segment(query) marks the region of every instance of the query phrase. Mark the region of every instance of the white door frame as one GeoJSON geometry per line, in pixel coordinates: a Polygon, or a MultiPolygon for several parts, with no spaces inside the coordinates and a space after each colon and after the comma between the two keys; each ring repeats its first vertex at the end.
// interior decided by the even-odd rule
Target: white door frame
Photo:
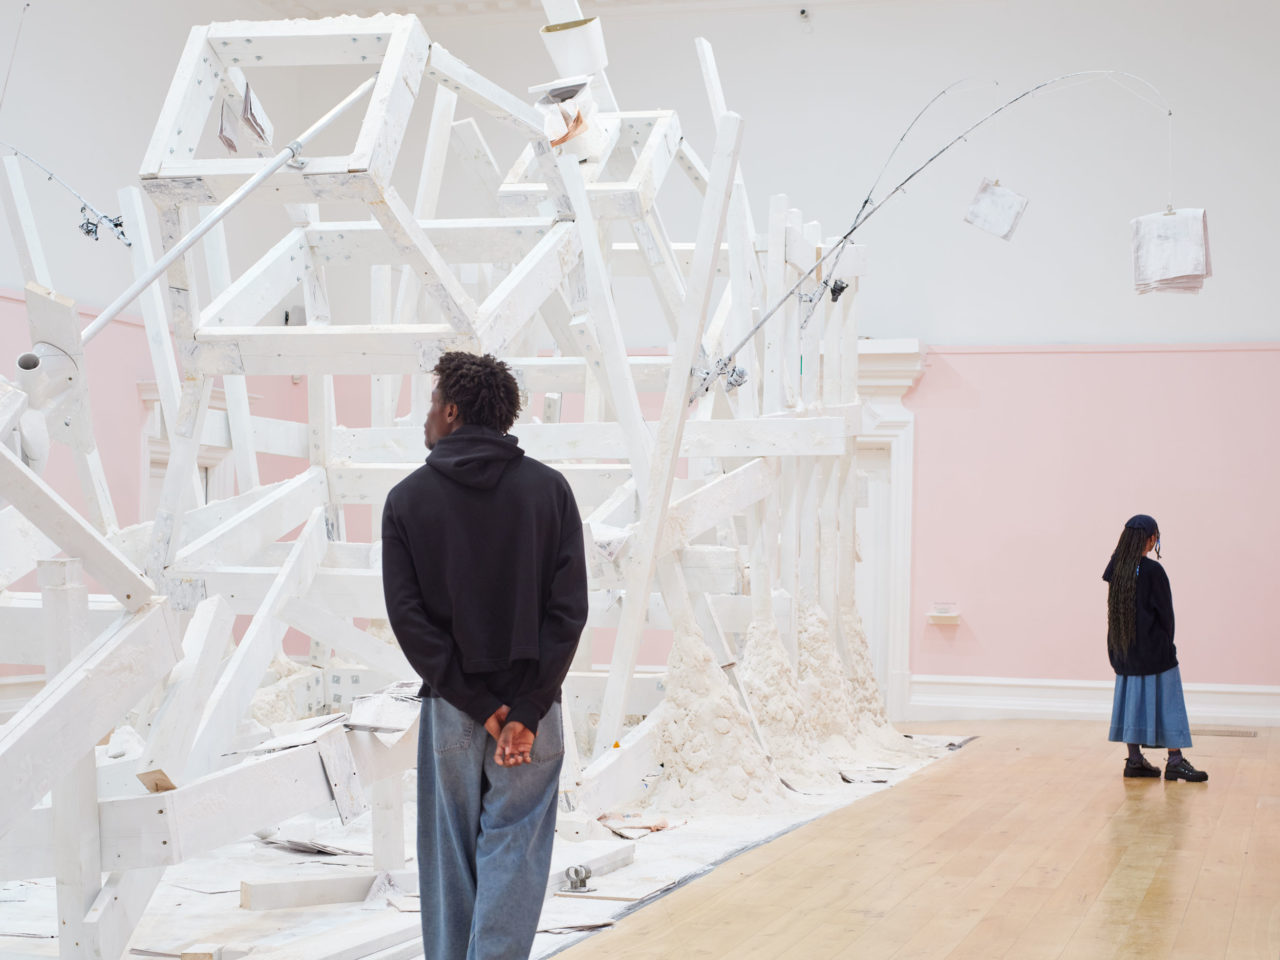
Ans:
{"type": "Polygon", "coordinates": [[[923,373],[925,352],[916,339],[864,340],[859,343],[859,394],[863,404],[863,425],[858,444],[867,448],[888,446],[887,556],[871,557],[872,544],[864,542],[864,562],[878,564],[880,595],[864,601],[870,604],[884,604],[886,635],[883,639],[886,712],[890,720],[905,718],[910,694],[910,636],[914,445],[914,414],[901,402],[923,373]]]}

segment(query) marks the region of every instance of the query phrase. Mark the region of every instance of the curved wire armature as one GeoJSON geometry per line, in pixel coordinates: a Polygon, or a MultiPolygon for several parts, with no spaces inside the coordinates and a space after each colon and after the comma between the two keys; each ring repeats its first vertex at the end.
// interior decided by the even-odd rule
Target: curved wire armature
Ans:
{"type": "MultiPolygon", "coordinates": [[[[800,295],[811,307],[801,321],[801,330],[805,327],[831,284],[830,278],[842,252],[854,233],[892,198],[903,191],[910,182],[954,146],[980,127],[1013,105],[1048,87],[1073,80],[1106,79],[1165,113],[1169,122],[1169,190],[1168,209],[1172,209],[1172,109],[1156,87],[1145,79],[1124,71],[1108,70],[1091,70],[1069,73],[1036,84],[992,110],[948,141],[905,177],[880,201],[874,201],[873,194],[898,149],[925,112],[963,80],[952,84],[931,98],[916,115],[895,144],[848,230],[803,276],[762,315],[760,319],[735,346],[720,357],[709,370],[701,371],[701,380],[690,401],[707,392],[716,376],[726,376],[738,370],[734,363],[737,354],[792,296],[800,295]],[[803,284],[832,257],[832,268],[813,293],[800,294],[803,284]],[[1118,82],[1116,77],[1125,77],[1144,85],[1158,98],[1157,102],[1118,82]]],[[[735,374],[740,384],[743,376],[735,374]]]]}

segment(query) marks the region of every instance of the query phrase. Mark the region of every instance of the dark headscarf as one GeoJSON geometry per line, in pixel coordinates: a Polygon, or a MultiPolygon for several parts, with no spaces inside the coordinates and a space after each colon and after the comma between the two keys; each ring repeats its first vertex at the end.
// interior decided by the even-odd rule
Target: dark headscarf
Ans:
{"type": "Polygon", "coordinates": [[[1143,514],[1132,516],[1125,524],[1125,529],[1137,529],[1142,531],[1148,536],[1160,534],[1157,522],[1151,516],[1143,514]]]}

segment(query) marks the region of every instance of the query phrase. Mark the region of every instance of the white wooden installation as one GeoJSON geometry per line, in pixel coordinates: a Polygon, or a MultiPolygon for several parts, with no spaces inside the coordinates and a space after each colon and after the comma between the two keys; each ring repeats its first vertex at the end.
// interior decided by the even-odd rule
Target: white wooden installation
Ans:
{"type": "MultiPolygon", "coordinates": [[[[716,375],[716,362],[825,253],[819,230],[777,196],[757,234],[740,162],[743,118],[728,109],[709,44],[696,45],[717,134],[705,160],[684,137],[672,110],[620,111],[602,71],[591,82],[605,136],[585,158],[550,145],[535,107],[480,76],[430,37],[414,15],[214,24],[192,29],[142,163],[139,184],[120,193],[133,247],[134,281],[112,310],[141,306],[169,459],[155,515],[121,530],[96,451],[84,370],[95,358],[70,301],[53,292],[19,170],[7,160],[4,198],[26,276],[32,346],[0,391],[0,661],[48,666],[47,680],[23,678],[12,717],[0,731],[0,879],[57,874],[63,957],[120,957],[165,867],[327,802],[343,822],[371,809],[378,869],[403,868],[401,773],[414,763],[415,726],[384,737],[344,718],[287,731],[245,733],[250,706],[290,627],[308,635],[318,665],[333,652],[391,680],[413,679],[405,658],[386,638],[378,545],[348,540],[344,507],[382,504],[390,487],[420,464],[429,372],[443,350],[489,351],[512,364],[528,400],[516,433],[527,452],[564,470],[581,504],[591,568],[591,621],[566,691],[567,717],[590,749],[567,752],[565,802],[581,812],[625,799],[645,772],[644,737],[624,738],[625,718],[657,702],[652,673],[636,676],[644,629],[697,629],[730,676],[753,616],[774,618],[794,656],[799,606],[821,605],[843,656],[859,638],[842,633],[840,611],[852,608],[856,437],[860,427],[853,277],[839,304],[826,299],[820,272],[731,359],[746,383],[716,375]],[[357,90],[296,140],[251,87],[254,67],[363,70],[357,90]],[[279,206],[290,224],[256,261],[234,276],[221,223],[240,203],[279,206]],[[127,719],[145,736],[146,749],[130,762],[136,785],[100,793],[93,746],[127,719]],[[255,406],[246,376],[306,378],[307,420],[288,421],[255,406]],[[663,183],[687,175],[700,201],[693,243],[670,241],[661,215],[663,183]],[[50,442],[69,444],[78,461],[87,515],[76,510],[40,476],[50,442]],[[343,317],[331,312],[326,263],[369,272],[369,313],[343,317]],[[230,451],[239,492],[209,503],[198,477],[201,450],[230,451]],[[349,154],[312,155],[308,138],[340,112],[363,112],[349,154]],[[369,425],[340,423],[333,378],[368,377],[369,425]],[[454,176],[483,188],[486,197],[472,218],[438,219],[438,200],[454,176]],[[528,142],[503,176],[482,130],[497,121],[528,142]],[[429,133],[420,165],[401,150],[418,98],[431,98],[429,133]],[[640,305],[614,297],[613,279],[648,277],[653,299],[640,305]],[[211,116],[241,149],[223,157],[200,153],[211,116]],[[297,457],[294,475],[262,484],[259,453],[297,457]],[[306,306],[306,325],[281,325],[276,306],[294,296],[306,306]],[[591,627],[615,632],[609,663],[596,668],[591,627]],[[393,186],[393,171],[409,165],[418,189],[407,199],[393,186]],[[42,594],[7,589],[39,566],[42,594]],[[637,309],[647,313],[644,338],[628,337],[637,309]],[[662,396],[657,419],[646,419],[645,394],[662,396]],[[157,208],[159,236],[149,226],[143,195],[157,208]],[[252,618],[235,644],[233,615],[252,618]],[[226,409],[209,410],[216,383],[226,409]],[[621,224],[636,242],[614,240],[621,224]]],[[[572,0],[547,3],[552,20],[578,9],[572,0]]]]}

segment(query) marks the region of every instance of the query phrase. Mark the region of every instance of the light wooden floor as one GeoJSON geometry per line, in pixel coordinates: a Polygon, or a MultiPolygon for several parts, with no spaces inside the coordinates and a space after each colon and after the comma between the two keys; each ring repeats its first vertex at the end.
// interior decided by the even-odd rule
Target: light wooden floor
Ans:
{"type": "MultiPolygon", "coordinates": [[[[902,783],[741,856],[559,955],[559,960],[727,958],[769,960],[960,958],[1031,960],[1054,958],[1280,958],[1280,730],[1259,728],[1257,738],[1197,735],[1188,759],[1211,774],[1208,784],[1122,779],[1123,745],[1107,743],[1103,724],[1073,721],[988,721],[899,726],[905,731],[972,733],[980,738],[902,783]]],[[[1147,751],[1149,758],[1162,764],[1163,751],[1147,751]]]]}

